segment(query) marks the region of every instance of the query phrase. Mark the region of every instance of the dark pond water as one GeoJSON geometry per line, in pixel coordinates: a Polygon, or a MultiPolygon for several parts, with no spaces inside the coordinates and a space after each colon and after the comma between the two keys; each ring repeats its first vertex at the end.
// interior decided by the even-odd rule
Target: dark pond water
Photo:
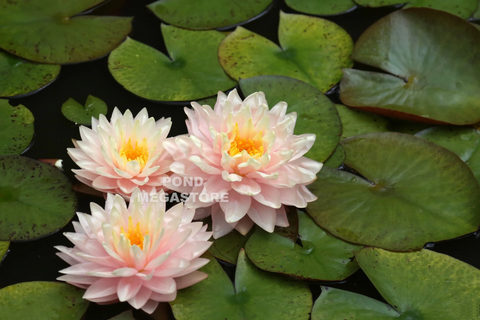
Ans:
{"type": "MultiPolygon", "coordinates": [[[[66,148],[72,146],[71,138],[79,138],[78,127],[64,118],[60,111],[61,104],[71,97],[83,104],[89,94],[99,97],[108,103],[110,113],[115,105],[122,111],[129,109],[135,114],[147,106],[150,115],[156,118],[172,117],[173,125],[170,136],[186,133],[184,107],[187,103],[161,103],[144,100],[123,89],[111,76],[107,67],[107,56],[98,60],[80,64],[64,66],[58,79],[48,87],[29,97],[11,100],[14,105],[21,103],[31,110],[35,117],[35,126],[36,136],[32,146],[24,155],[33,159],[50,158],[64,159],[65,174],[73,181],[75,181],[70,170],[76,167],[66,154],[66,148]]],[[[28,281],[54,281],[59,275],[58,271],[68,266],[55,255],[54,245],[72,246],[61,233],[73,230],[70,223],[65,228],[55,234],[36,241],[11,244],[10,251],[0,266],[0,288],[16,283],[28,281]]],[[[120,0],[111,2],[89,14],[104,14],[124,16],[134,16],[132,38],[158,49],[166,53],[160,30],[160,21],[145,6],[153,1],[137,0],[120,0]]],[[[344,27],[355,41],[365,29],[380,18],[396,9],[394,8],[368,9],[360,8],[349,13],[326,18],[344,27]]],[[[436,244],[430,249],[453,256],[480,269],[480,241],[474,234],[459,239],[436,244]]],[[[277,32],[279,17],[279,11],[292,12],[282,1],[276,0],[268,12],[243,26],[278,43],[277,32]]],[[[383,300],[364,273],[360,270],[344,282],[329,284],[334,287],[366,295],[376,299],[383,300]]],[[[118,304],[107,306],[91,305],[85,317],[86,320],[97,320],[108,319],[129,308],[128,304],[118,304]]],[[[104,199],[78,194],[79,206],[78,211],[89,212],[88,204],[93,201],[103,206],[104,199]]],[[[315,300],[320,292],[319,284],[311,284],[315,300]]],[[[335,102],[339,102],[336,89],[327,95],[335,102]]],[[[147,315],[136,313],[137,319],[151,319],[147,315]]],[[[227,267],[228,271],[232,272],[232,267],[227,267]]]]}

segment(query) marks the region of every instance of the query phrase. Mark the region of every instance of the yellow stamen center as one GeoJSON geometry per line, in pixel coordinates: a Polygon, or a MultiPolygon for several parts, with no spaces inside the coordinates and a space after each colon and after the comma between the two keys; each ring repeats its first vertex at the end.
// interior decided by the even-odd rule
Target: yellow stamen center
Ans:
{"type": "Polygon", "coordinates": [[[143,244],[144,238],[148,233],[143,234],[140,229],[140,223],[137,223],[135,227],[134,228],[133,222],[131,217],[129,217],[128,229],[126,233],[123,227],[121,227],[121,234],[123,234],[126,236],[130,243],[130,245],[136,245],[142,249],[143,249],[143,244]]]}
{"type": "Polygon", "coordinates": [[[251,156],[259,157],[263,155],[264,151],[262,136],[262,132],[258,135],[249,135],[249,137],[241,137],[238,125],[236,122],[231,138],[234,140],[231,142],[231,146],[229,150],[229,155],[232,156],[242,152],[244,150],[251,156]]]}
{"type": "Polygon", "coordinates": [[[136,141],[133,147],[130,137],[128,142],[124,144],[119,153],[125,164],[130,161],[137,161],[140,165],[142,170],[149,158],[148,145],[145,137],[139,145],[136,141]]]}

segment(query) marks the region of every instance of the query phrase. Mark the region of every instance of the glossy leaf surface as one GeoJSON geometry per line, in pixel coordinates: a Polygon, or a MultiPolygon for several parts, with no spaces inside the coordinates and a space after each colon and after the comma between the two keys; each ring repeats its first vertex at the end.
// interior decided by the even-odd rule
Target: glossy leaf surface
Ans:
{"type": "Polygon", "coordinates": [[[22,105],[14,106],[9,105],[8,100],[0,99],[0,155],[13,155],[20,154],[29,146],[34,134],[34,116],[29,110],[22,105]]]}

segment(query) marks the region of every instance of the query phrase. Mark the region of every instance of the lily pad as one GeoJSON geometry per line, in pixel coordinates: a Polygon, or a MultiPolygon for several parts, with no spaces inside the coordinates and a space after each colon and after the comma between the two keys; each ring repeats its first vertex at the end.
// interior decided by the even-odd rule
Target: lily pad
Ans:
{"type": "Polygon", "coordinates": [[[67,320],[80,320],[88,307],[89,302],[81,298],[85,291],[67,284],[55,282],[24,282],[6,287],[0,290],[0,308],[1,312],[0,319],[44,320],[58,319],[67,320]]]}
{"type": "Polygon", "coordinates": [[[162,24],[161,28],[167,49],[171,58],[153,48],[129,38],[109,55],[109,70],[117,81],[128,90],[141,97],[152,100],[163,101],[180,101],[200,99],[214,95],[219,91],[223,91],[235,87],[235,82],[228,77],[220,66],[217,55],[218,47],[225,37],[222,33],[215,31],[190,31],[162,24]]]}
{"type": "Polygon", "coordinates": [[[479,1],[478,7],[474,14],[473,13],[473,18],[476,20],[480,20],[480,3],[479,1]]]}
{"type": "Polygon", "coordinates": [[[448,149],[458,155],[469,167],[479,182],[480,180],[480,131],[474,128],[448,127],[436,127],[427,129],[416,134],[419,137],[448,149]]]}
{"type": "Polygon", "coordinates": [[[307,211],[320,226],[334,235],[349,242],[378,247],[396,251],[407,251],[422,248],[425,243],[455,238],[476,231],[480,224],[480,186],[466,164],[453,152],[414,136],[397,133],[371,133],[346,139],[342,143],[346,153],[345,165],[358,172],[361,176],[346,172],[323,168],[318,175],[318,179],[308,187],[318,197],[317,201],[308,204],[307,211]]]}
{"type": "Polygon", "coordinates": [[[367,297],[340,290],[329,288],[322,288],[322,294],[313,307],[312,320],[328,319],[333,320],[353,319],[358,320],[368,320],[373,319],[386,320],[390,319],[431,320],[474,319],[478,318],[478,293],[480,289],[480,271],[472,266],[448,256],[427,250],[410,253],[395,253],[373,248],[366,248],[357,253],[357,259],[362,269],[385,299],[391,306],[367,297]]]}
{"type": "Polygon", "coordinates": [[[345,159],[345,152],[343,146],[339,144],[332,155],[325,161],[324,165],[328,167],[333,168],[335,169],[340,167],[343,163],[345,159]]]}
{"type": "Polygon", "coordinates": [[[0,241],[7,241],[30,240],[47,235],[66,225],[75,213],[77,201],[69,179],[56,168],[38,161],[19,156],[0,156],[0,163],[0,207],[0,241]]]}
{"type": "Polygon", "coordinates": [[[299,224],[299,235],[301,239],[302,246],[296,243],[291,240],[274,233],[268,233],[258,227],[255,232],[250,238],[246,246],[246,252],[253,263],[259,268],[266,271],[290,275],[300,279],[334,281],[343,280],[355,272],[359,268],[356,261],[352,261],[354,257],[354,251],[359,250],[361,246],[352,245],[329,235],[324,231],[304,212],[298,212],[299,224]]]}
{"type": "Polygon", "coordinates": [[[159,0],[147,6],[154,12],[154,14],[158,17],[169,24],[188,29],[212,29],[232,26],[251,19],[255,17],[261,13],[271,4],[272,0],[245,0],[241,1],[221,0],[159,0]]]}
{"type": "Polygon", "coordinates": [[[417,7],[435,9],[444,11],[458,16],[464,19],[470,18],[475,11],[478,5],[478,0],[454,0],[456,1],[448,0],[402,0],[355,0],[359,5],[371,7],[379,7],[383,6],[392,5],[402,4],[406,3],[405,8],[417,7]]]}
{"type": "Polygon", "coordinates": [[[82,0],[72,1],[44,0],[40,1],[19,0],[15,1],[3,1],[0,5],[0,48],[20,57],[33,61],[43,63],[57,64],[78,63],[98,58],[107,54],[119,45],[131,31],[131,18],[121,17],[105,17],[82,15],[78,14],[104,1],[105,0],[82,0]]]}
{"type": "Polygon", "coordinates": [[[319,1],[305,0],[285,0],[286,4],[291,8],[297,11],[309,14],[318,15],[334,15],[349,11],[356,7],[356,3],[352,0],[323,0],[319,1]]]}
{"type": "Polygon", "coordinates": [[[104,114],[105,115],[108,111],[108,107],[104,101],[96,97],[89,95],[86,102],[84,107],[72,98],[63,103],[61,110],[63,115],[69,120],[76,123],[81,124],[91,124],[92,116],[98,119],[100,114],[104,114]]]}
{"type": "Polygon", "coordinates": [[[49,65],[36,63],[25,60],[4,52],[0,51],[0,97],[13,97],[26,95],[26,94],[35,92],[47,86],[57,78],[61,68],[59,65],[49,65]]]}
{"type": "Polygon", "coordinates": [[[226,235],[220,238],[215,240],[212,245],[208,250],[212,255],[221,260],[232,264],[236,264],[237,262],[238,255],[242,248],[244,248],[245,244],[249,238],[252,233],[251,231],[245,236],[241,234],[236,230],[234,230],[226,235]]]}
{"type": "Polygon", "coordinates": [[[389,122],[383,117],[378,115],[357,110],[349,108],[343,105],[338,105],[337,103],[336,107],[341,119],[343,128],[342,139],[345,139],[354,136],[367,133],[380,132],[389,132],[388,128],[389,122]]]}
{"type": "Polygon", "coordinates": [[[200,270],[208,274],[208,278],[192,286],[179,291],[176,299],[171,304],[175,320],[208,320],[225,319],[232,320],[255,319],[264,319],[266,314],[271,319],[308,320],[312,305],[311,294],[307,284],[291,280],[287,278],[260,270],[255,267],[242,250],[239,254],[234,285],[216,260],[212,257],[210,262],[200,270]]]}
{"type": "Polygon", "coordinates": [[[317,89],[306,83],[289,77],[281,76],[259,76],[251,78],[239,80],[239,84],[242,92],[245,96],[257,91],[263,91],[265,95],[270,107],[281,101],[287,102],[288,106],[287,112],[297,112],[297,119],[294,133],[298,135],[306,133],[315,133],[317,138],[311,150],[306,153],[305,156],[320,162],[324,162],[334,151],[339,142],[342,129],[341,121],[334,105],[324,94],[317,89]]]}
{"type": "Polygon", "coordinates": [[[221,65],[230,76],[237,80],[262,75],[280,75],[287,76],[301,80],[324,92],[332,88],[342,77],[341,69],[350,67],[354,64],[350,58],[353,47],[352,39],[346,31],[334,23],[324,19],[294,14],[286,14],[281,12],[278,32],[280,47],[267,39],[240,26],[224,40],[219,48],[218,54],[221,65]]]}
{"type": "Polygon", "coordinates": [[[0,241],[0,263],[5,256],[7,254],[10,242],[6,241],[0,241]]]}
{"type": "Polygon", "coordinates": [[[8,100],[0,99],[0,155],[13,155],[22,153],[29,145],[34,135],[34,117],[32,113],[22,105],[14,106],[9,105],[8,100]]]}
{"type": "Polygon", "coordinates": [[[458,125],[464,125],[480,122],[480,69],[480,32],[469,23],[457,17],[441,11],[416,8],[397,11],[381,19],[364,32],[356,44],[352,58],[357,61],[383,70],[389,73],[383,73],[346,69],[340,87],[340,98],[345,105],[385,115],[408,120],[415,120],[430,123],[448,123],[458,125]]]}

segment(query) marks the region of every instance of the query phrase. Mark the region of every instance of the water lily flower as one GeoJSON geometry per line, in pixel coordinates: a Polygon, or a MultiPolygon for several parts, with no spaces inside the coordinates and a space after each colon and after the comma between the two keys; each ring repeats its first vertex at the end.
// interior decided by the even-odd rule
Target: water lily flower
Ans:
{"type": "Polygon", "coordinates": [[[275,226],[289,226],[284,204],[301,208],[317,198],[305,187],[316,179],[316,173],[321,169],[323,164],[303,156],[312,146],[316,138],[314,134],[293,135],[297,115],[293,112],[286,115],[287,106],[286,102],[280,102],[269,110],[263,91],[255,93],[242,100],[234,89],[228,96],[219,91],[216,104],[213,110],[210,106],[192,103],[193,109],[184,108],[188,117],[187,126],[189,134],[165,140],[164,146],[172,155],[175,161],[171,166],[172,181],[194,177],[200,177],[204,183],[200,186],[166,184],[170,189],[190,194],[185,206],[197,209],[196,218],[202,218],[211,215],[214,239],[223,236],[234,229],[245,235],[255,223],[268,232],[273,232],[275,226]],[[229,195],[219,199],[218,194],[229,195]]]}
{"type": "Polygon", "coordinates": [[[155,122],[154,118],[149,118],[145,108],[139,112],[135,118],[128,109],[123,116],[116,107],[109,123],[104,115],[100,115],[98,120],[92,117],[92,130],[82,125],[80,129],[81,141],[74,141],[75,148],[68,148],[68,153],[81,170],[72,170],[76,175],[77,179],[89,186],[105,193],[117,193],[128,199],[135,186],[150,193],[165,189],[162,181],[170,174],[169,167],[172,162],[171,156],[164,149],[162,144],[171,129],[171,120],[163,118],[155,122]]]}
{"type": "Polygon", "coordinates": [[[152,201],[156,199],[163,199],[164,192],[150,195],[135,188],[132,194],[128,208],[122,196],[108,194],[104,209],[94,203],[90,204],[91,214],[77,213],[79,221],[73,223],[75,233],[64,233],[75,246],[71,248],[57,246],[59,256],[71,266],[59,272],[65,274],[57,279],[87,290],[82,298],[101,304],[112,303],[118,301],[126,301],[136,309],[141,309],[151,314],[161,302],[174,300],[178,290],[199,282],[208,276],[204,273],[196,270],[208,263],[209,259],[199,258],[210,246],[211,232],[206,232],[207,226],[199,222],[192,222],[195,211],[184,207],[182,202],[165,212],[165,201],[152,201]]]}

